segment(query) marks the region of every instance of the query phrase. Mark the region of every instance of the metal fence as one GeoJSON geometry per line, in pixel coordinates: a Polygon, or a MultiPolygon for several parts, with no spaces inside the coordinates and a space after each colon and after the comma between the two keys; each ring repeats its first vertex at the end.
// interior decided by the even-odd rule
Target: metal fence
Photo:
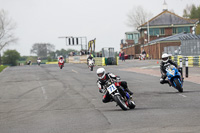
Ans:
{"type": "Polygon", "coordinates": [[[200,66],[200,56],[185,56],[179,55],[177,56],[171,56],[171,59],[179,65],[181,64],[179,64],[180,62],[180,58],[184,59],[183,60],[183,65],[185,65],[185,61],[187,57],[188,59],[188,66],[191,67],[196,66],[200,66]]]}
{"type": "Polygon", "coordinates": [[[181,54],[180,49],[180,47],[178,46],[167,46],[169,47],[164,47],[164,52],[162,53],[167,53],[173,55],[180,55],[181,54]]]}
{"type": "Polygon", "coordinates": [[[113,57],[114,58],[115,57],[114,48],[102,48],[102,51],[103,57],[108,58],[109,57],[113,57]]]}
{"type": "Polygon", "coordinates": [[[196,56],[200,55],[200,35],[187,34],[184,36],[180,37],[181,43],[180,49],[181,53],[180,54],[184,56],[196,56]]]}

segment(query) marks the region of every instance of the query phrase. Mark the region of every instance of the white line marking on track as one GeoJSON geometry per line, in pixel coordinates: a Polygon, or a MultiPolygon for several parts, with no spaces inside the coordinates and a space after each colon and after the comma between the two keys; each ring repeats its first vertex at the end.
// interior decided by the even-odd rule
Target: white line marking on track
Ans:
{"type": "Polygon", "coordinates": [[[182,94],[178,94],[183,97],[188,97],[182,94]]]}
{"type": "Polygon", "coordinates": [[[41,87],[42,92],[44,96],[45,101],[47,98],[46,91],[44,87],[43,88],[41,82],[39,82],[39,83],[41,87]]]}
{"type": "Polygon", "coordinates": [[[47,99],[46,91],[45,91],[44,87],[41,87],[43,94],[45,99],[47,99]]]}
{"type": "Polygon", "coordinates": [[[78,73],[78,72],[72,69],[72,72],[78,73]]]}

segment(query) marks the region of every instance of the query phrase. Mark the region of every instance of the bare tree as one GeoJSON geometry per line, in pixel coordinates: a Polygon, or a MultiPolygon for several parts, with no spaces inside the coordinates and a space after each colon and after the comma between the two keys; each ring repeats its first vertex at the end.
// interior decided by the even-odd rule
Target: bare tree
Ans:
{"type": "Polygon", "coordinates": [[[186,18],[190,18],[190,16],[192,8],[193,5],[186,5],[185,9],[183,11],[183,17],[186,18]]]}
{"type": "Polygon", "coordinates": [[[50,54],[50,52],[54,51],[55,47],[53,44],[45,43],[35,43],[35,45],[34,43],[30,52],[35,54],[40,57],[47,57],[48,54],[50,54]]]}
{"type": "Polygon", "coordinates": [[[10,43],[14,43],[18,40],[15,36],[14,33],[15,27],[16,29],[16,24],[12,21],[13,20],[9,18],[7,13],[3,10],[0,10],[0,66],[1,64],[1,50],[7,45],[12,44],[10,43]]]}
{"type": "Polygon", "coordinates": [[[143,7],[139,6],[138,7],[134,7],[127,15],[128,19],[126,24],[128,24],[126,25],[135,29],[149,20],[153,15],[153,14],[144,10],[143,7]]]}
{"type": "Polygon", "coordinates": [[[3,10],[0,10],[0,50],[1,50],[7,45],[11,43],[15,43],[18,39],[14,36],[14,31],[16,27],[16,24],[11,20],[13,19],[8,18],[8,14],[3,10]]]}

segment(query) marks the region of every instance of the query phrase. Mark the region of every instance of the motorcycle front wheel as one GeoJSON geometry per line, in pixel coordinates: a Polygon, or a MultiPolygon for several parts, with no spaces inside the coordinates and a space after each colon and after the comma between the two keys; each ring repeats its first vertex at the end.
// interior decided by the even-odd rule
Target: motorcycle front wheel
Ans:
{"type": "Polygon", "coordinates": [[[93,66],[92,67],[91,65],[90,70],[93,71],[93,66]]]}
{"type": "Polygon", "coordinates": [[[126,110],[128,110],[128,107],[120,95],[115,95],[114,98],[115,96],[114,100],[115,99],[117,103],[121,108],[121,109],[125,111],[126,110]]]}
{"type": "Polygon", "coordinates": [[[179,92],[183,92],[183,88],[182,88],[180,83],[177,77],[175,80],[174,78],[174,81],[176,85],[175,88],[176,86],[176,88],[179,92]]]}

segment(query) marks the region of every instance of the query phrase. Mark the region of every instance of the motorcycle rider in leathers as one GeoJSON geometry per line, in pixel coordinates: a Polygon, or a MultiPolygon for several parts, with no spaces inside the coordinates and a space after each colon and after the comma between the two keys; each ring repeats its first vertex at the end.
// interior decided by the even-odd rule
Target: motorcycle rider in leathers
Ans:
{"type": "Polygon", "coordinates": [[[87,66],[89,64],[89,60],[93,60],[95,63],[94,57],[92,53],[91,52],[87,59],[87,66]]]}
{"type": "MultiPolygon", "coordinates": [[[[109,80],[109,78],[116,79],[120,79],[119,77],[111,73],[106,73],[105,69],[103,68],[98,68],[97,71],[98,80],[97,81],[97,85],[99,88],[99,92],[102,93],[105,91],[105,87],[104,86],[107,80],[109,80]]],[[[124,89],[124,90],[130,94],[131,95],[134,93],[132,92],[128,89],[127,82],[125,81],[121,81],[120,84],[124,89]]],[[[102,101],[105,103],[109,102],[111,101],[111,97],[108,91],[103,97],[102,101]]]]}
{"type": "MultiPolygon", "coordinates": [[[[171,86],[172,85],[170,85],[168,80],[165,80],[167,76],[166,73],[167,73],[165,69],[166,69],[166,68],[169,64],[174,65],[177,69],[177,64],[170,59],[169,60],[169,55],[165,53],[162,55],[162,60],[160,66],[161,76],[160,83],[163,84],[167,83],[171,86]]],[[[182,72],[179,70],[178,68],[179,72],[182,72]]]]}
{"type": "Polygon", "coordinates": [[[59,56],[58,60],[58,65],[59,63],[59,61],[62,60],[63,60],[63,68],[64,66],[64,60],[63,56],[59,56]]]}

